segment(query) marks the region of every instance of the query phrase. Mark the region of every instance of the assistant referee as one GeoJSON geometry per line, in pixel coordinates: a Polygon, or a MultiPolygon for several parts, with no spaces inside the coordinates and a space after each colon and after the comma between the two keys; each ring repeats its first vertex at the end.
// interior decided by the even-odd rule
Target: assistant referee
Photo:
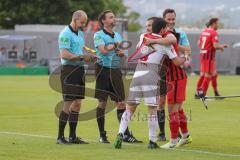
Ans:
{"type": "MultiPolygon", "coordinates": [[[[114,14],[111,10],[106,10],[100,14],[98,19],[102,29],[94,34],[94,44],[97,51],[97,54],[99,58],[96,64],[96,85],[95,98],[99,101],[96,113],[97,121],[100,134],[100,139],[98,140],[102,143],[110,143],[107,138],[105,128],[105,110],[107,103],[108,96],[110,96],[111,100],[116,102],[117,110],[117,117],[120,123],[122,115],[125,110],[125,102],[124,104],[125,97],[124,86],[122,78],[122,73],[120,69],[120,65],[121,59],[124,55],[124,53],[122,50],[116,49],[118,45],[122,42],[122,38],[120,34],[112,30],[116,24],[116,18],[114,14]]],[[[140,142],[130,133],[128,129],[127,129],[124,136],[124,141],[129,142],[140,142]]]]}
{"type": "Polygon", "coordinates": [[[64,103],[63,109],[60,114],[59,119],[59,128],[58,133],[57,144],[88,144],[80,138],[76,136],[76,128],[77,126],[79,113],[81,105],[81,100],[84,99],[85,89],[85,79],[84,62],[91,59],[87,56],[83,55],[84,37],[83,33],[81,28],[84,27],[87,21],[87,15],[83,10],[78,10],[73,13],[71,23],[63,29],[59,35],[59,47],[61,59],[62,68],[61,69],[61,73],[60,80],[61,78],[62,91],[64,103]],[[64,136],[64,132],[67,122],[69,122],[69,127],[70,131],[69,136],[69,140],[67,141],[64,136]]]}

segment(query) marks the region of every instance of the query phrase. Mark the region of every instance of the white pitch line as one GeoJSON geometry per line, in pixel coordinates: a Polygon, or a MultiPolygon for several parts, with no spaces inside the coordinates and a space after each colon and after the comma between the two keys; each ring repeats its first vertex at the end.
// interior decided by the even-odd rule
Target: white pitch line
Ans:
{"type": "Polygon", "coordinates": [[[174,149],[174,150],[186,152],[198,153],[203,154],[213,155],[225,157],[240,157],[240,154],[229,154],[218,152],[213,152],[198,150],[184,149],[174,149]]]}
{"type": "Polygon", "coordinates": [[[0,132],[0,134],[16,135],[23,136],[34,137],[43,138],[54,139],[54,137],[46,135],[42,135],[32,134],[23,133],[13,132],[0,132]]]}
{"type": "MultiPolygon", "coordinates": [[[[188,152],[202,154],[212,155],[216,156],[225,157],[240,157],[240,154],[230,154],[218,152],[212,152],[200,150],[183,149],[179,149],[175,148],[176,149],[168,149],[172,151],[174,150],[184,152],[188,152]]],[[[57,138],[52,136],[46,135],[29,134],[27,133],[11,132],[1,132],[0,130],[0,134],[12,135],[25,136],[31,137],[44,138],[51,139],[55,139],[57,138]]],[[[124,145],[140,147],[144,147],[146,146],[135,144],[124,143],[124,145]]],[[[96,141],[92,140],[86,139],[87,141],[96,143],[96,141]]]]}

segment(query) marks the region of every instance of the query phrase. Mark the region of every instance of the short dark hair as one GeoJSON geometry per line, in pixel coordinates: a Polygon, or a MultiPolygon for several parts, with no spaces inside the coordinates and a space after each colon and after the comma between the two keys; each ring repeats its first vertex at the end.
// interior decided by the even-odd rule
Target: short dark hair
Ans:
{"type": "Polygon", "coordinates": [[[162,29],[166,27],[167,26],[167,22],[162,18],[157,18],[153,21],[152,28],[152,33],[154,33],[158,34],[161,30],[162,29]]]}
{"type": "Polygon", "coordinates": [[[154,20],[158,18],[159,17],[151,17],[147,19],[147,21],[151,20],[155,21],[154,20]]]}
{"type": "Polygon", "coordinates": [[[211,18],[206,24],[207,27],[211,26],[212,24],[217,22],[219,19],[217,18],[211,18]]]}
{"type": "Polygon", "coordinates": [[[163,13],[163,18],[165,18],[168,13],[174,13],[176,17],[176,13],[174,9],[167,8],[169,9],[165,9],[163,13]]]}
{"type": "Polygon", "coordinates": [[[103,20],[105,20],[107,12],[108,13],[114,13],[110,10],[106,10],[102,12],[101,12],[98,17],[98,22],[99,22],[102,27],[103,25],[102,19],[103,20]]]}

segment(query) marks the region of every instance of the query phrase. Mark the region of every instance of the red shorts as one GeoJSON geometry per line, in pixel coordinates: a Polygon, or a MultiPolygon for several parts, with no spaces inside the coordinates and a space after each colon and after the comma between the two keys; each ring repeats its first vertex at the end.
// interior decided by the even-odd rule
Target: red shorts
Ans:
{"type": "Polygon", "coordinates": [[[212,61],[208,60],[202,60],[200,66],[200,71],[206,73],[212,73],[216,72],[215,61],[216,60],[210,60],[212,61]]]}
{"type": "Polygon", "coordinates": [[[167,86],[172,87],[168,89],[167,98],[168,104],[172,104],[181,103],[185,101],[186,93],[187,78],[181,80],[179,80],[168,82],[170,84],[167,86]]]}

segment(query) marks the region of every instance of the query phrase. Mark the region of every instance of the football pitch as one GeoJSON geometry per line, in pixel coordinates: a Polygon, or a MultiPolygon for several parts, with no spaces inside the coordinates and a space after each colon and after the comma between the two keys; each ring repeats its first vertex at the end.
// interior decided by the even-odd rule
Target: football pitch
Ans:
{"type": "MultiPolygon", "coordinates": [[[[184,106],[189,119],[189,129],[193,140],[192,144],[187,145],[177,149],[171,150],[167,150],[159,149],[151,150],[147,148],[148,140],[148,130],[146,118],[146,107],[143,105],[139,106],[137,113],[130,124],[130,129],[138,139],[143,140],[144,144],[129,144],[123,143],[123,148],[120,150],[114,149],[113,144],[115,138],[118,130],[118,124],[115,109],[106,115],[106,131],[111,144],[101,144],[97,141],[99,137],[96,119],[78,122],[77,135],[90,143],[86,145],[57,145],[56,140],[58,120],[54,113],[54,109],[57,103],[62,100],[61,94],[51,89],[48,82],[49,76],[0,76],[0,160],[52,160],[56,159],[61,160],[110,160],[114,159],[151,160],[160,159],[165,160],[172,159],[191,160],[189,159],[200,160],[207,160],[214,159],[218,160],[227,159],[240,159],[240,98],[208,101],[209,110],[205,110],[201,101],[193,98],[197,76],[189,77],[187,92],[187,100],[184,106]]],[[[218,84],[221,95],[235,95],[240,94],[240,76],[219,76],[218,84]]],[[[92,109],[97,106],[97,100],[87,97],[83,102],[82,113],[92,109]]],[[[94,82],[86,84],[89,88],[94,88],[94,82]]],[[[209,96],[213,95],[212,87],[210,85],[209,96]]],[[[169,140],[169,129],[167,124],[166,128],[167,134],[169,140]]],[[[68,126],[64,135],[68,136],[68,126]]],[[[165,143],[158,142],[159,146],[165,143]]]]}

